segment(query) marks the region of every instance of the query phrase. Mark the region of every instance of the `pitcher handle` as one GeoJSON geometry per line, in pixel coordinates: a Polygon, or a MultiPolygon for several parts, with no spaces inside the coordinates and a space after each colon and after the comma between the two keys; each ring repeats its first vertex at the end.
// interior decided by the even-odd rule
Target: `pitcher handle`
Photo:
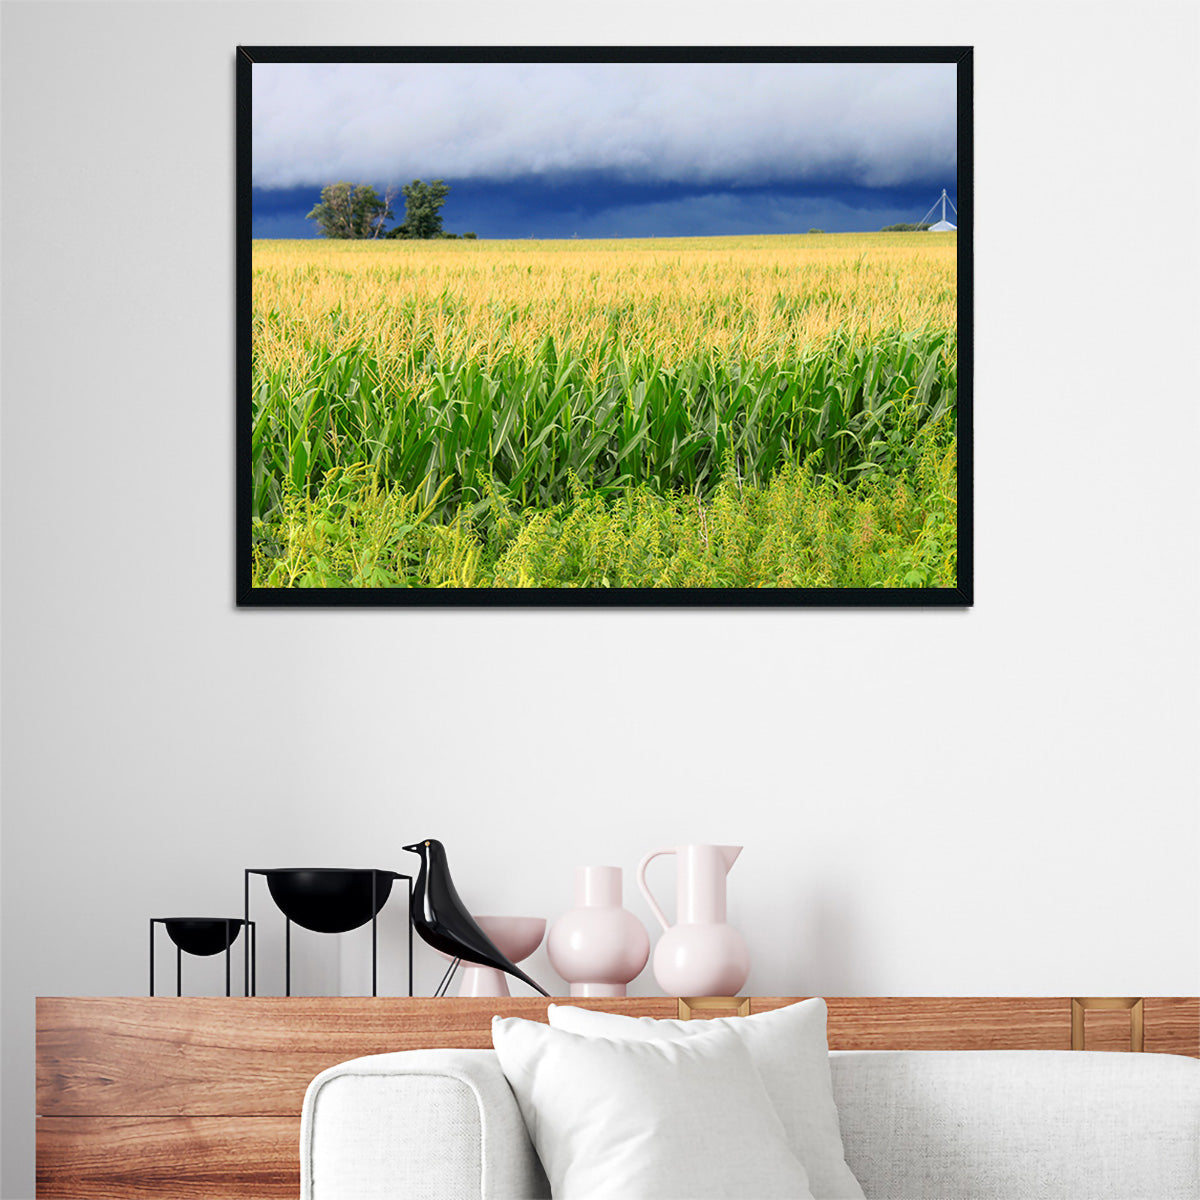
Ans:
{"type": "Polygon", "coordinates": [[[641,860],[637,872],[637,879],[640,889],[653,913],[658,919],[664,930],[669,930],[670,926],[662,910],[650,891],[645,878],[645,872],[648,864],[654,857],[676,853],[676,848],[652,851],[641,860]]]}

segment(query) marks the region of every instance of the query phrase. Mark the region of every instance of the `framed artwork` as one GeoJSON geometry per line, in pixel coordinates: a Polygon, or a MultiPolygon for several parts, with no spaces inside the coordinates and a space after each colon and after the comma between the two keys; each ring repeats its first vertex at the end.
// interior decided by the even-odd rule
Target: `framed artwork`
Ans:
{"type": "Polygon", "coordinates": [[[244,47],[237,57],[237,604],[244,606],[382,605],[965,606],[972,604],[972,55],[969,47],[669,48],[244,47]]]}

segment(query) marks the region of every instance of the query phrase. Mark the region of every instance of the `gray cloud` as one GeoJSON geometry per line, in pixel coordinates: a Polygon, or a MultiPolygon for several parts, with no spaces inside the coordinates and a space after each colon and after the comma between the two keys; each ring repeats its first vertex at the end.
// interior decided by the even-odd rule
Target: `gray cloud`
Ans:
{"type": "Polygon", "coordinates": [[[609,171],[627,179],[702,184],[733,180],[751,184],[823,178],[867,186],[889,186],[943,172],[956,163],[955,69],[948,64],[256,64],[253,68],[253,183],[260,187],[314,186],[337,178],[405,181],[414,177],[503,179],[589,170],[609,171]]]}

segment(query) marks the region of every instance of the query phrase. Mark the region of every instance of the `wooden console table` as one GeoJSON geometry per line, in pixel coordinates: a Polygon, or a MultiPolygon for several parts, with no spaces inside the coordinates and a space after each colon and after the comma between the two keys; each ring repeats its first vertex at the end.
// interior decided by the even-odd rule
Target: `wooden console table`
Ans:
{"type": "MultiPolygon", "coordinates": [[[[366,1054],[440,1046],[490,1048],[490,1018],[494,1013],[546,1020],[545,999],[237,998],[41,998],[37,1005],[37,1196],[75,1200],[123,1200],[127,1197],[220,1200],[274,1200],[299,1194],[299,1114],[305,1089],[314,1075],[339,1062],[366,1054]]],[[[1104,1005],[1064,998],[828,998],[831,1049],[1070,1049],[1073,1020],[1086,1031],[1087,1049],[1130,1050],[1132,1000],[1104,1005]]],[[[1144,1050],[1200,1056],[1200,998],[1145,998],[1137,1008],[1144,1050]]],[[[622,1000],[561,1001],[635,1016],[678,1017],[681,1003],[673,998],[636,997],[622,1000]]],[[[750,1012],[768,1011],[800,998],[750,998],[750,1012]]],[[[695,1016],[725,1016],[724,1009],[696,1008],[695,1016]]]]}

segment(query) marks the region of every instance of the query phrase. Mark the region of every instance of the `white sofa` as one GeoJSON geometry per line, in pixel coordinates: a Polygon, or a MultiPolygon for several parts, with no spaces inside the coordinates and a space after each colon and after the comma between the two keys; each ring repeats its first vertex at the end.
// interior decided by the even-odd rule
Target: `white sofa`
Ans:
{"type": "MultiPolygon", "coordinates": [[[[1200,1061],[1175,1055],[1073,1051],[833,1052],[830,1062],[846,1160],[870,1200],[1200,1200],[1200,1061]]],[[[310,1086],[304,1103],[301,1142],[302,1200],[431,1200],[545,1198],[551,1192],[494,1051],[439,1049],[361,1057],[323,1072],[310,1086]]]]}

